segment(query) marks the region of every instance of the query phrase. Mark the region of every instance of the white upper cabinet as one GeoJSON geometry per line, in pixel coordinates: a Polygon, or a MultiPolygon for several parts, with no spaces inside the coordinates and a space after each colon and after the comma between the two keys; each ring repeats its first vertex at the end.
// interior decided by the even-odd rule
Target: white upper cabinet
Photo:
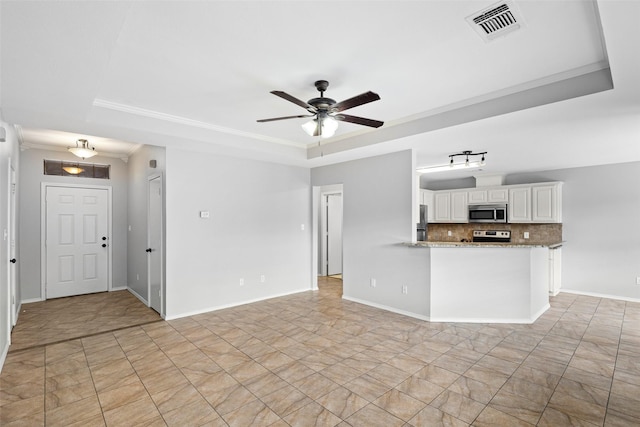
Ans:
{"type": "Polygon", "coordinates": [[[562,182],[552,182],[536,184],[511,185],[496,187],[438,191],[421,190],[429,192],[429,202],[424,201],[421,203],[429,205],[429,222],[458,223],[468,223],[468,205],[479,204],[508,204],[508,223],[558,223],[562,221],[562,182]]]}
{"type": "Polygon", "coordinates": [[[509,195],[508,188],[494,188],[487,191],[488,195],[487,199],[488,203],[508,203],[509,195]]]}
{"type": "Polygon", "coordinates": [[[553,223],[562,221],[561,208],[561,183],[551,183],[553,184],[535,185],[532,186],[532,222],[549,222],[553,223]]]}
{"type": "Polygon", "coordinates": [[[457,192],[451,192],[451,221],[459,223],[464,222],[468,222],[468,191],[459,191],[457,192]]]}
{"type": "Polygon", "coordinates": [[[440,191],[434,192],[434,199],[435,209],[434,222],[447,222],[464,223],[468,222],[468,193],[465,189],[460,191],[440,191]]]}
{"type": "Polygon", "coordinates": [[[446,192],[439,191],[434,194],[435,209],[434,216],[435,222],[447,222],[451,221],[451,192],[446,192]]]}
{"type": "Polygon", "coordinates": [[[509,188],[508,216],[507,220],[512,223],[525,222],[531,222],[532,218],[531,203],[531,186],[523,186],[519,187],[509,188]]]}
{"type": "Polygon", "coordinates": [[[478,204],[486,204],[488,201],[488,194],[487,190],[469,190],[468,193],[468,203],[469,205],[478,204]]]}

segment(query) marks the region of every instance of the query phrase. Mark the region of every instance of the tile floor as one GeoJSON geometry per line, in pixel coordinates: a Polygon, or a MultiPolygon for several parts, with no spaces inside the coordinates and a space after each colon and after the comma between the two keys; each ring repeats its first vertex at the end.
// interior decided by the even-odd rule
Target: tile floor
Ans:
{"type": "Polygon", "coordinates": [[[12,334],[11,352],[40,345],[53,343],[128,327],[162,320],[158,313],[149,308],[127,290],[84,295],[73,297],[59,298],[22,305],[21,312],[12,334]]]}
{"type": "Polygon", "coordinates": [[[166,322],[153,323],[10,353],[0,376],[0,424],[4,426],[22,425],[143,426],[385,426],[640,426],[640,304],[567,294],[552,298],[552,307],[532,325],[429,323],[340,299],[340,281],[330,280],[317,292],[307,292],[166,322]]]}

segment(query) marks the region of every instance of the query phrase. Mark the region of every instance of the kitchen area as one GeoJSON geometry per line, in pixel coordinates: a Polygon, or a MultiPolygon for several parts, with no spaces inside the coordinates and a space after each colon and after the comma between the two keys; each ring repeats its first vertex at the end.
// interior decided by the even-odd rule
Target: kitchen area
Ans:
{"type": "Polygon", "coordinates": [[[405,245],[423,250],[430,266],[430,321],[492,323],[532,323],[549,308],[549,297],[558,294],[561,284],[562,209],[562,182],[547,182],[530,184],[502,185],[502,176],[476,177],[476,187],[472,188],[433,191],[426,189],[417,189],[416,240],[405,245]]]}

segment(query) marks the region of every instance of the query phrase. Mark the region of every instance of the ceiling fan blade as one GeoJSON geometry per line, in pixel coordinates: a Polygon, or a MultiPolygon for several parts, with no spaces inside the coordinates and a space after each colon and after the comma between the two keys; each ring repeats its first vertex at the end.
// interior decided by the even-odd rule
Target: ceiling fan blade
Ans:
{"type": "Polygon", "coordinates": [[[309,104],[282,91],[273,91],[269,92],[271,93],[282,98],[302,107],[311,112],[315,112],[318,110],[317,109],[309,104]]]}
{"type": "Polygon", "coordinates": [[[369,91],[353,97],[334,104],[331,108],[332,111],[337,112],[343,111],[354,107],[375,101],[380,99],[380,96],[373,92],[369,91]]]}
{"type": "Polygon", "coordinates": [[[340,114],[333,116],[336,120],[367,126],[377,128],[383,126],[384,122],[372,119],[370,119],[349,115],[340,114]]]}
{"type": "Polygon", "coordinates": [[[257,122],[266,122],[282,120],[289,119],[297,118],[314,117],[314,115],[297,115],[293,116],[279,117],[275,118],[263,119],[257,120],[257,122]]]}

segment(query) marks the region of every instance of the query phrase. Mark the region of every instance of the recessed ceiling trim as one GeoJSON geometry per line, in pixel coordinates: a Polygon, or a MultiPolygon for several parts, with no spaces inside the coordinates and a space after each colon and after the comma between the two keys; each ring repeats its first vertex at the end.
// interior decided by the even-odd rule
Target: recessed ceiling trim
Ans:
{"type": "Polygon", "coordinates": [[[174,123],[186,126],[199,128],[244,137],[260,140],[267,142],[296,147],[300,148],[301,144],[286,140],[275,138],[253,133],[240,131],[239,130],[216,125],[209,123],[147,109],[142,108],[119,103],[97,98],[93,102],[93,106],[126,113],[174,123]]]}
{"type": "Polygon", "coordinates": [[[360,148],[392,140],[458,125],[549,104],[613,89],[613,83],[610,69],[606,68],[551,83],[489,99],[479,100],[475,103],[463,103],[454,108],[438,111],[429,116],[415,118],[415,120],[392,123],[374,132],[345,140],[327,143],[320,146],[311,146],[307,151],[307,158],[310,159],[348,150],[360,148]]]}

